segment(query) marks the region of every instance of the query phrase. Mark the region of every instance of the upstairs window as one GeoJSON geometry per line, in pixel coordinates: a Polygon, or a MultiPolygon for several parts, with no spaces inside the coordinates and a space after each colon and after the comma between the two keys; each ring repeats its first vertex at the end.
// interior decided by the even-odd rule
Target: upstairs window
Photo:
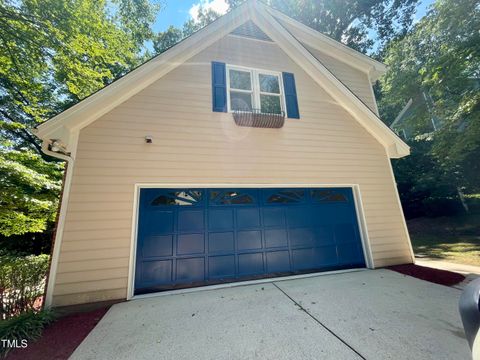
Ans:
{"type": "Polygon", "coordinates": [[[227,83],[228,111],[246,111],[259,110],[263,113],[281,114],[284,110],[285,106],[283,91],[282,77],[281,73],[231,66],[227,65],[227,83]]]}

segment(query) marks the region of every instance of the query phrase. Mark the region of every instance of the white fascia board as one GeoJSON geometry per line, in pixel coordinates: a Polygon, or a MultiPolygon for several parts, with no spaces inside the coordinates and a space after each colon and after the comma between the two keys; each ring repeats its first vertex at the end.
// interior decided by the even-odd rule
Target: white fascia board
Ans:
{"type": "Polygon", "coordinates": [[[50,139],[54,135],[62,133],[64,143],[68,141],[69,136],[65,136],[64,131],[59,129],[63,127],[74,133],[91,123],[133,96],[163,76],[226,35],[249,19],[251,15],[251,3],[247,2],[229,13],[221,17],[206,27],[200,30],[165,52],[142,65],[106,87],[37,127],[36,134],[40,139],[50,139]]]}
{"type": "Polygon", "coordinates": [[[390,157],[397,158],[405,156],[409,154],[409,147],[385,124],[357,97],[340,81],[316,58],[288,31],[267,11],[267,7],[257,3],[257,10],[253,15],[255,23],[293,60],[298,64],[341,105],[370,133],[386,148],[390,157]]]}
{"type": "Polygon", "coordinates": [[[374,82],[388,70],[386,65],[371,58],[317,31],[291,18],[279,11],[269,7],[264,8],[275,18],[296,38],[305,44],[327,55],[332,56],[341,61],[369,75],[372,82],[374,82]]]}

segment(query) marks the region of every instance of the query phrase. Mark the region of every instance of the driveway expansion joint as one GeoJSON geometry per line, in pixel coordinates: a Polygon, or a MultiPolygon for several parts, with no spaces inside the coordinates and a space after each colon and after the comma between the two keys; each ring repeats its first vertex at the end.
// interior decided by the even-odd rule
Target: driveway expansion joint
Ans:
{"type": "Polygon", "coordinates": [[[310,317],[321,326],[335,337],[346,346],[350,349],[363,360],[368,360],[354,348],[329,328],[313,315],[299,303],[289,295],[281,288],[274,282],[270,282],[274,286],[281,292],[289,299],[293,302],[295,306],[296,306],[310,317]]]}

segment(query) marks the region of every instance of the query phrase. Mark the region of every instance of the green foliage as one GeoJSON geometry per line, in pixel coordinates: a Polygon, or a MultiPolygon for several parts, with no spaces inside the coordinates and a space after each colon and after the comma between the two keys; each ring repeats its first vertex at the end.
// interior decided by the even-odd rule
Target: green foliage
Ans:
{"type": "Polygon", "coordinates": [[[195,20],[191,19],[185,22],[182,29],[171,26],[165,31],[158,34],[154,41],[154,47],[156,54],[161,53],[173,46],[183,39],[191,35],[195,32],[212,22],[220,16],[220,14],[210,9],[200,6],[195,20]]]}
{"type": "MultiPolygon", "coordinates": [[[[33,341],[37,340],[41,335],[46,326],[54,321],[55,317],[53,312],[49,310],[44,310],[39,312],[29,311],[7,320],[0,321],[0,339],[16,340],[20,345],[22,340],[33,341]]],[[[6,347],[2,347],[0,350],[0,357],[6,355],[10,348],[6,347]]]]}
{"type": "Polygon", "coordinates": [[[58,205],[58,197],[61,186],[61,180],[63,164],[55,163],[47,163],[40,155],[30,151],[8,150],[0,153],[0,234],[5,236],[18,235],[29,233],[42,232],[55,221],[56,210],[58,205]]]}
{"type": "MultiPolygon", "coordinates": [[[[375,0],[365,1],[361,0],[333,1],[298,0],[267,0],[267,4],[283,12],[289,16],[353,48],[365,53],[373,51],[374,43],[370,35],[372,31],[376,33],[378,39],[376,46],[380,49],[391,39],[404,35],[411,26],[416,6],[420,0],[375,0]]],[[[161,53],[178,42],[216,19],[220,14],[201,6],[196,20],[191,19],[185,23],[182,30],[174,27],[168,28],[165,32],[159,33],[154,42],[154,47],[157,53],[161,53]]],[[[226,0],[231,8],[236,7],[246,0],[226,0]]]]}
{"type": "Polygon", "coordinates": [[[59,165],[55,160],[42,153],[39,141],[30,131],[33,127],[110,83],[140,63],[147,54],[146,44],[153,36],[151,25],[159,8],[156,0],[78,0],[70,1],[48,0],[0,0],[0,114],[0,235],[7,236],[40,232],[52,226],[57,206],[63,165],[59,165]]]}
{"type": "Polygon", "coordinates": [[[414,141],[410,142],[411,150],[410,156],[395,161],[394,166],[396,181],[397,181],[399,194],[402,201],[403,209],[407,218],[412,218],[424,215],[440,215],[444,210],[443,216],[460,210],[461,205],[458,201],[454,201],[456,205],[448,204],[442,208],[441,199],[448,198],[452,199],[456,197],[457,191],[455,185],[451,183],[449,175],[439,166],[438,161],[430,154],[432,143],[424,141],[414,141]],[[437,209],[437,204],[441,207],[437,209]]]}
{"type": "Polygon", "coordinates": [[[423,201],[429,196],[454,197],[458,188],[467,193],[479,192],[480,186],[479,176],[480,172],[480,93],[480,9],[476,0],[438,0],[427,14],[408,35],[401,39],[391,42],[384,54],[385,61],[389,67],[389,71],[381,81],[379,106],[382,118],[390,124],[410,98],[416,100],[428,97],[427,101],[414,108],[406,122],[413,128],[417,140],[411,141],[412,155],[395,163],[395,170],[400,187],[409,189],[403,193],[402,199],[415,198],[416,188],[429,189],[430,196],[426,192],[423,201]],[[436,133],[424,135],[431,130],[430,122],[432,118],[443,126],[436,133]]]}
{"type": "MultiPolygon", "coordinates": [[[[411,26],[416,6],[419,2],[418,0],[355,0],[333,1],[303,0],[267,0],[269,5],[312,28],[342,42],[348,46],[365,53],[373,50],[374,42],[368,35],[373,31],[378,38],[377,47],[381,48],[392,39],[404,35],[411,26]]],[[[231,7],[241,4],[245,0],[227,0],[231,7]]]]}
{"type": "Polygon", "coordinates": [[[154,48],[156,53],[161,53],[178,43],[184,36],[182,30],[179,29],[171,25],[167,30],[158,34],[155,40],[154,44],[154,48]]]}
{"type": "Polygon", "coordinates": [[[136,45],[136,53],[138,53],[147,41],[149,41],[155,36],[150,26],[154,23],[157,14],[161,8],[159,0],[111,0],[112,4],[117,7],[118,11],[114,15],[115,23],[122,29],[124,33],[131,38],[136,45]]]}
{"type": "Polygon", "coordinates": [[[16,256],[2,255],[0,258],[0,320],[5,320],[26,312],[35,310],[35,303],[43,294],[49,263],[49,256],[45,255],[20,257],[16,256]]]}
{"type": "Polygon", "coordinates": [[[31,126],[46,119],[66,106],[87,96],[126,72],[140,61],[139,52],[143,47],[145,41],[152,36],[149,25],[154,19],[154,6],[144,1],[118,0],[113,2],[119,10],[111,14],[115,7],[105,0],[94,1],[84,0],[69,2],[54,0],[24,0],[20,1],[4,0],[0,2],[0,44],[4,50],[0,58],[0,68],[2,93],[0,103],[4,122],[27,126],[31,126]]]}
{"type": "Polygon", "coordinates": [[[220,16],[220,14],[210,9],[206,9],[203,7],[199,7],[196,20],[191,19],[186,22],[183,26],[183,36],[185,37],[189,36],[200,29],[204,27],[212,22],[220,16]]]}

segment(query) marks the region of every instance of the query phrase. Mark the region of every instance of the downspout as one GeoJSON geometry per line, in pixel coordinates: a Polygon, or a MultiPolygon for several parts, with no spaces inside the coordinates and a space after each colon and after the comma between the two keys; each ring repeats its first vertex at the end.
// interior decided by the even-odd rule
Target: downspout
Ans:
{"type": "Polygon", "coordinates": [[[70,185],[72,177],[73,165],[74,160],[70,155],[70,153],[60,151],[52,151],[52,142],[43,141],[42,146],[42,151],[48,155],[59,159],[65,161],[65,166],[60,196],[59,206],[57,212],[54,231],[52,235],[52,241],[49,267],[47,275],[44,296],[43,308],[50,308],[52,304],[53,294],[60,251],[64,225],[65,221],[66,209],[68,201],[68,196],[70,189],[70,185]]]}

